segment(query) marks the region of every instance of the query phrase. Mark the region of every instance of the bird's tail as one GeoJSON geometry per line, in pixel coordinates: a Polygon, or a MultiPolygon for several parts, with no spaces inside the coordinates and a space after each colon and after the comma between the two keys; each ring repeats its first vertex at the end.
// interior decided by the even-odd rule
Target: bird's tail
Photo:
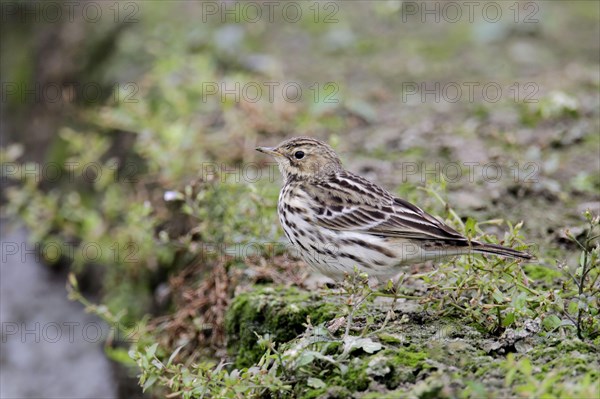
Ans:
{"type": "Polygon", "coordinates": [[[521,259],[530,260],[534,257],[528,253],[503,246],[494,244],[482,243],[478,243],[472,242],[472,249],[474,252],[491,254],[509,257],[521,259]]]}

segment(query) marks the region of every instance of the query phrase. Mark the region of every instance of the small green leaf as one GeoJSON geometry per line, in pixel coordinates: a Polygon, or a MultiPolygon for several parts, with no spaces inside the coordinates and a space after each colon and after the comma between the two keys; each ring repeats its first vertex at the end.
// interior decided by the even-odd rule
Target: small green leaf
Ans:
{"type": "Polygon", "coordinates": [[[326,385],[322,380],[317,378],[309,377],[307,381],[307,385],[312,388],[318,389],[326,387],[326,385]]]}
{"type": "Polygon", "coordinates": [[[513,305],[516,310],[520,310],[524,308],[526,305],[527,295],[524,293],[520,293],[515,297],[513,301],[513,305]]]}
{"type": "Polygon", "coordinates": [[[573,300],[574,301],[570,301],[568,305],[568,313],[572,315],[576,314],[578,310],[579,306],[578,307],[578,302],[573,300]]]}
{"type": "Polygon", "coordinates": [[[524,373],[525,375],[530,376],[532,372],[532,368],[530,360],[526,358],[523,358],[519,363],[519,365],[520,371],[524,373]]]}
{"type": "Polygon", "coordinates": [[[297,367],[301,367],[308,364],[312,363],[315,357],[315,355],[314,351],[310,351],[306,350],[308,351],[303,351],[298,358],[296,362],[297,362],[297,367]]]}
{"type": "Polygon", "coordinates": [[[496,303],[500,303],[504,302],[504,297],[500,291],[499,292],[498,288],[494,288],[493,293],[492,291],[492,296],[494,299],[496,303]]]}
{"type": "Polygon", "coordinates": [[[74,289],[78,289],[78,283],[74,273],[69,273],[68,278],[69,283],[74,289]]]}
{"type": "Polygon", "coordinates": [[[161,361],[158,360],[158,359],[154,359],[150,362],[159,370],[161,370],[165,367],[164,366],[161,361]]]}
{"type": "Polygon", "coordinates": [[[151,375],[145,382],[143,386],[143,392],[144,392],[153,385],[157,381],[158,377],[157,375],[151,375]]]}
{"type": "Polygon", "coordinates": [[[507,372],[505,377],[506,383],[507,386],[511,386],[513,382],[516,373],[516,369],[509,369],[507,372]]]}
{"type": "Polygon", "coordinates": [[[345,350],[349,351],[355,349],[361,349],[367,353],[374,353],[382,349],[382,345],[378,342],[374,342],[371,338],[364,338],[348,337],[344,344],[345,350]]]}
{"type": "Polygon", "coordinates": [[[561,321],[559,317],[555,315],[550,315],[544,319],[542,323],[545,330],[548,331],[552,331],[559,327],[561,323],[561,321]]]}
{"type": "Polygon", "coordinates": [[[182,346],[177,347],[174,351],[170,356],[167,363],[167,367],[170,365],[180,351],[184,346],[185,345],[180,345],[182,346]]]}
{"type": "MultiPolygon", "coordinates": [[[[586,253],[581,251],[579,261],[579,266],[583,269],[586,265],[585,266],[586,257],[586,253]]],[[[581,276],[582,274],[582,270],[581,271],[580,271],[578,267],[576,276],[581,276]]]]}
{"type": "Polygon", "coordinates": [[[122,348],[114,348],[107,346],[105,349],[105,353],[108,358],[117,362],[129,365],[136,365],[131,355],[126,349],[122,348]]]}
{"type": "Polygon", "coordinates": [[[149,358],[154,357],[156,350],[158,346],[158,343],[156,343],[147,348],[146,353],[146,357],[149,358]]]}
{"type": "Polygon", "coordinates": [[[515,313],[513,312],[509,312],[504,318],[502,322],[502,326],[505,327],[507,327],[511,325],[515,320],[515,313]]]}
{"type": "Polygon", "coordinates": [[[476,228],[475,230],[476,222],[474,218],[468,217],[466,222],[465,223],[465,231],[467,236],[474,236],[476,233],[476,228]]]}

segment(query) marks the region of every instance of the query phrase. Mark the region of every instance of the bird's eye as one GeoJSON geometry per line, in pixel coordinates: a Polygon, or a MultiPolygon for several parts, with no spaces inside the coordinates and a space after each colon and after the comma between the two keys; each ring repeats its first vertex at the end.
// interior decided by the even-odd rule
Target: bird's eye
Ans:
{"type": "Polygon", "coordinates": [[[303,151],[296,151],[294,155],[296,159],[302,159],[304,156],[305,155],[303,151]]]}

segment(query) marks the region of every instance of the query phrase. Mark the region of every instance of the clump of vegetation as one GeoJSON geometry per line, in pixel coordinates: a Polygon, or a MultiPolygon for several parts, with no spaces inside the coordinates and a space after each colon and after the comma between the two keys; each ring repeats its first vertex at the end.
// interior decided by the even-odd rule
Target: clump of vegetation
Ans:
{"type": "MultiPolygon", "coordinates": [[[[228,355],[221,351],[220,360],[209,355],[197,355],[198,343],[185,338],[186,334],[170,329],[171,340],[160,339],[163,329],[147,325],[122,333],[136,338],[128,354],[142,371],[140,382],[146,390],[184,397],[236,397],[240,395],[274,395],[303,398],[351,396],[357,392],[377,392],[384,397],[410,396],[423,397],[477,397],[490,395],[489,385],[503,386],[500,393],[507,396],[519,394],[592,397],[596,394],[597,366],[596,344],[577,341],[573,323],[554,327],[550,323],[558,314],[556,294],[543,290],[544,280],[531,280],[517,262],[499,258],[492,264],[483,255],[455,259],[423,272],[402,276],[395,286],[392,282],[377,290],[369,286],[367,277],[357,273],[350,275],[339,288],[309,292],[297,287],[248,287],[230,300],[223,323],[228,355]],[[573,361],[568,364],[557,363],[550,353],[566,353],[573,361]],[[545,373],[531,371],[545,368],[545,373]]],[[[469,219],[464,224],[452,216],[456,213],[443,202],[452,223],[475,239],[493,241],[479,230],[486,224],[469,219]]],[[[586,280],[584,291],[596,285],[596,256],[581,254],[584,259],[593,261],[581,271],[593,280],[586,280]]],[[[78,295],[74,281],[71,294],[117,326],[119,321],[105,308],[91,305],[78,295]]],[[[518,225],[507,231],[504,244],[523,242],[518,225]]],[[[588,232],[585,249],[591,253],[590,244],[596,233],[588,232]]],[[[439,189],[427,188],[434,198],[442,199],[439,189]]],[[[119,350],[111,349],[114,358],[123,357],[119,350]]],[[[593,232],[598,221],[588,217],[593,232]]],[[[573,290],[578,289],[577,280],[572,279],[573,290]]],[[[564,299],[573,293],[565,290],[564,299]]]]}
{"type": "MultiPolygon", "coordinates": [[[[463,76],[465,82],[488,80],[489,56],[506,50],[508,60],[521,51],[519,32],[491,30],[497,41],[475,44],[482,26],[414,24],[419,16],[400,15],[402,7],[378,1],[374,8],[306,9],[300,22],[301,36],[288,24],[199,23],[193,12],[179,12],[181,24],[164,23],[163,11],[172,4],[158,5],[118,41],[114,64],[125,70],[135,65],[139,76],[133,98],[130,86],[120,84],[104,105],[77,108],[48,150],[46,162],[22,163],[23,147],[17,144],[0,149],[6,203],[2,216],[15,216],[24,222],[48,263],[68,267],[70,296],[115,327],[104,348],[109,357],[132,367],[145,391],[158,397],[213,398],[266,397],[334,398],[463,397],[598,397],[599,293],[598,215],[586,212],[584,229],[571,229],[559,243],[552,231],[577,222],[579,203],[597,201],[598,174],[577,166],[573,175],[549,176],[559,163],[585,159],[598,144],[596,64],[589,73],[572,59],[576,87],[558,87],[532,103],[503,98],[500,103],[440,102],[423,101],[420,93],[401,103],[399,78],[426,82],[463,76]],[[275,218],[279,172],[252,157],[254,144],[300,134],[335,137],[348,161],[360,163],[363,155],[384,158],[390,172],[377,177],[399,187],[404,196],[440,216],[470,238],[530,250],[523,232],[540,244],[537,261],[525,265],[509,259],[473,255],[417,266],[379,290],[371,288],[365,275],[353,274],[338,289],[308,289],[302,262],[290,256],[275,218]],[[477,217],[460,218],[447,198],[445,185],[426,185],[424,197],[409,180],[396,177],[399,160],[468,160],[458,151],[473,144],[477,159],[538,162],[540,173],[518,182],[518,174],[510,174],[519,189],[493,188],[500,193],[475,205],[477,217]],[[221,93],[219,84],[285,83],[284,78],[303,82],[305,90],[301,102],[284,101],[280,94],[255,102],[221,93]],[[486,218],[506,211],[517,200],[521,214],[533,213],[526,224],[486,218]],[[420,40],[396,34],[397,18],[407,16],[411,28],[422,28],[420,40]],[[316,11],[339,11],[337,25],[313,22],[316,11]],[[557,211],[566,215],[548,227],[537,215],[557,211]],[[289,51],[290,37],[300,37],[304,51],[289,51]],[[372,12],[377,24],[365,23],[364,11],[372,12]],[[443,42],[437,40],[441,29],[452,34],[443,42]],[[310,62],[307,48],[322,62],[310,62]],[[366,56],[370,61],[356,68],[357,60],[366,56]],[[85,297],[97,293],[98,305],[85,297]],[[559,133],[548,127],[560,124],[559,133]],[[548,145],[546,134],[555,135],[548,145]]],[[[491,75],[513,88],[514,68],[499,68],[491,75]]],[[[576,8],[578,23],[596,26],[598,21],[586,9],[576,8]]],[[[374,165],[359,165],[359,172],[376,173],[374,165]]],[[[568,35],[561,44],[576,56],[568,35]]],[[[573,25],[562,17],[556,20],[557,27],[573,25]]],[[[546,70],[533,64],[527,70],[546,70]]]]}
{"type": "MultiPolygon", "coordinates": [[[[427,307],[439,311],[441,316],[458,313],[469,318],[472,323],[480,328],[498,335],[510,327],[522,326],[525,320],[538,318],[544,313],[538,308],[543,295],[532,288],[526,275],[518,261],[506,258],[477,256],[462,256],[449,263],[441,263],[439,267],[424,276],[424,281],[430,286],[427,297],[424,301],[427,307]]],[[[442,198],[435,187],[431,186],[426,190],[439,200],[451,223],[468,238],[478,241],[513,246],[517,249],[526,250],[527,246],[524,242],[524,238],[520,233],[523,223],[513,224],[507,223],[509,229],[500,243],[495,236],[483,233],[482,226],[489,224],[500,225],[504,222],[498,219],[480,223],[470,217],[464,223],[442,198]]]]}
{"type": "Polygon", "coordinates": [[[553,303],[559,315],[548,319],[547,327],[552,329],[562,327],[575,329],[579,338],[592,340],[600,336],[600,256],[600,244],[598,239],[600,235],[600,215],[593,215],[588,209],[584,214],[587,224],[586,228],[581,236],[577,237],[570,231],[566,231],[566,236],[574,242],[581,251],[578,264],[574,267],[562,262],[558,262],[558,267],[565,273],[565,279],[562,284],[562,290],[556,297],[553,303]]]}
{"type": "MultiPolygon", "coordinates": [[[[284,247],[273,248],[277,236],[272,224],[262,222],[274,218],[275,189],[233,184],[215,174],[211,180],[197,180],[178,190],[168,190],[168,201],[158,207],[134,203],[118,207],[110,201],[125,203],[129,182],[100,196],[97,220],[119,220],[127,215],[127,226],[108,226],[101,235],[149,240],[156,247],[146,246],[141,254],[157,254],[156,248],[167,253],[152,266],[147,256],[133,263],[125,256],[103,261],[112,265],[107,278],[135,279],[138,274],[152,275],[166,266],[174,269],[168,284],[175,312],[134,324],[135,308],[117,305],[121,286],[107,292],[106,305],[93,305],[80,294],[76,277],[86,263],[75,264],[70,282],[71,296],[115,326],[114,337],[108,340],[107,353],[114,359],[139,367],[143,389],[186,397],[236,397],[241,394],[265,395],[277,392],[283,397],[341,396],[374,390],[390,395],[454,397],[458,393],[448,386],[462,387],[474,397],[487,389],[474,381],[481,377],[504,380],[506,395],[527,392],[589,395],[598,376],[584,367],[577,369],[578,387],[567,384],[567,371],[557,364],[541,380],[530,371],[544,362],[524,357],[528,350],[553,347],[558,336],[598,341],[598,218],[586,213],[587,230],[578,236],[567,234],[581,250],[579,267],[574,270],[559,262],[566,276],[560,292],[545,290],[546,279],[533,279],[541,266],[531,268],[509,259],[465,256],[402,277],[395,285],[390,282],[383,290],[372,290],[365,276],[354,274],[342,286],[342,290],[306,291],[302,287],[303,277],[277,279],[277,272],[292,276],[299,266],[284,256],[284,247]],[[238,240],[249,242],[259,236],[273,237],[271,257],[266,244],[240,258],[226,249],[238,240]],[[244,283],[261,281],[295,282],[299,287],[252,288],[244,283]],[[491,361],[502,369],[519,371],[498,375],[497,369],[481,368],[480,364],[491,361]],[[128,337],[132,345],[129,350],[118,343],[118,337],[128,337]],[[457,362],[462,365],[458,376],[449,373],[457,362]],[[255,274],[249,278],[242,272],[248,265],[255,274]],[[216,237],[221,248],[206,247],[216,237]],[[177,217],[179,229],[166,221],[177,217]],[[516,354],[504,359],[506,352],[516,354]]],[[[24,180],[22,188],[10,190],[11,208],[33,222],[44,201],[52,200],[54,212],[39,220],[37,233],[76,231],[85,243],[100,232],[96,229],[85,229],[72,218],[56,218],[70,210],[97,206],[98,202],[68,202],[69,190],[64,196],[41,193],[33,182],[24,180]]],[[[432,212],[446,215],[448,221],[470,238],[527,249],[520,224],[510,225],[501,243],[482,229],[488,224],[501,225],[501,221],[479,222],[471,218],[462,221],[444,199],[445,186],[428,186],[425,190],[435,201],[432,212]]],[[[598,354],[592,345],[574,345],[571,350],[580,350],[586,365],[598,354]]],[[[98,183],[88,189],[96,195],[107,187],[98,183]]],[[[77,148],[72,154],[84,153],[83,141],[77,148]]],[[[146,300],[153,301],[153,291],[145,291],[146,300]]],[[[139,286],[149,288],[143,279],[139,286]]]]}
{"type": "Polygon", "coordinates": [[[516,329],[512,339],[507,334],[499,340],[480,328],[470,326],[459,318],[442,316],[440,312],[424,312],[416,302],[409,306],[407,302],[396,304],[388,298],[394,295],[401,302],[402,294],[374,291],[368,287],[367,281],[357,275],[348,277],[343,290],[322,289],[319,293],[303,293],[292,287],[288,289],[258,288],[235,298],[228,312],[228,335],[233,341],[230,347],[231,363],[222,362],[183,364],[174,362],[181,347],[172,352],[153,344],[149,346],[139,345],[130,353],[143,371],[142,382],[148,387],[157,383],[168,387],[172,394],[184,397],[236,397],[240,394],[260,396],[278,395],[284,398],[351,397],[360,394],[366,397],[465,397],[530,395],[593,397],[597,394],[598,364],[598,349],[594,344],[550,334],[543,338],[536,330],[516,329]],[[347,308],[343,303],[359,293],[368,295],[368,299],[347,308]],[[344,323],[349,312],[353,312],[349,336],[344,335],[344,323]],[[502,350],[497,344],[502,341],[502,350]]]}

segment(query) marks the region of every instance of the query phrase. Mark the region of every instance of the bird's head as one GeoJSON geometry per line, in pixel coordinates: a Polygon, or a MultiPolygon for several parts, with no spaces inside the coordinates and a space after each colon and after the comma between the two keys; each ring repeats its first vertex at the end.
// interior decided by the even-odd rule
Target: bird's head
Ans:
{"type": "Polygon", "coordinates": [[[277,162],[285,181],[294,179],[303,180],[308,180],[318,178],[342,169],[341,161],[332,148],[327,144],[316,139],[308,137],[297,137],[285,141],[274,147],[258,147],[256,150],[272,156],[277,162]]]}

